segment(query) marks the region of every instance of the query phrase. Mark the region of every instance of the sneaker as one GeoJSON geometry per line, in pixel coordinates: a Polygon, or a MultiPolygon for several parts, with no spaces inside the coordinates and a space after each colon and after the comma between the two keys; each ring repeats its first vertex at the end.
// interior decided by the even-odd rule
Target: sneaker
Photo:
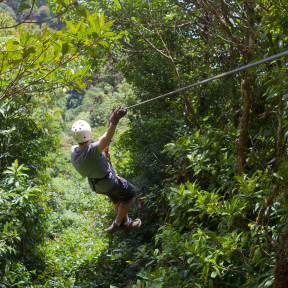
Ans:
{"type": "Polygon", "coordinates": [[[133,221],[130,217],[129,219],[129,223],[128,225],[124,225],[123,229],[124,229],[125,234],[132,234],[132,231],[135,229],[140,227],[141,225],[141,220],[138,218],[133,221]]]}
{"type": "Polygon", "coordinates": [[[123,228],[123,225],[124,221],[121,222],[120,226],[118,226],[115,222],[114,220],[113,222],[109,228],[107,229],[106,230],[107,233],[112,234],[118,231],[123,228]]]}

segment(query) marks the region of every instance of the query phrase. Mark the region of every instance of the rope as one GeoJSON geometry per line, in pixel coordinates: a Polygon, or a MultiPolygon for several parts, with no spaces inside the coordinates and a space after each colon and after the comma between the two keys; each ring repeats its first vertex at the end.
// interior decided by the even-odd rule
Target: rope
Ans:
{"type": "Polygon", "coordinates": [[[261,64],[266,63],[271,61],[288,55],[288,49],[287,51],[280,53],[277,54],[252,63],[235,69],[215,76],[190,85],[176,90],[147,100],[130,106],[125,108],[128,109],[141,105],[155,100],[161,98],[173,95],[187,89],[212,81],[229,75],[234,74],[238,72],[252,67],[257,66],[261,64]]]}

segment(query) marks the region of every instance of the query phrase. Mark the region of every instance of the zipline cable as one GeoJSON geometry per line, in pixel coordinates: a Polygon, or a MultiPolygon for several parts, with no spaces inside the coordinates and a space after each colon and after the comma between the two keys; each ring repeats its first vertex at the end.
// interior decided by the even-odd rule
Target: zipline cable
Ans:
{"type": "Polygon", "coordinates": [[[284,56],[288,56],[288,49],[287,51],[279,53],[273,56],[268,57],[263,59],[249,64],[235,69],[215,76],[209,78],[201,81],[182,88],[176,90],[147,100],[130,106],[125,108],[128,109],[141,105],[155,100],[161,98],[176,94],[184,90],[212,81],[229,75],[234,74],[240,71],[265,63],[269,62],[276,59],[280,58],[284,56]]]}

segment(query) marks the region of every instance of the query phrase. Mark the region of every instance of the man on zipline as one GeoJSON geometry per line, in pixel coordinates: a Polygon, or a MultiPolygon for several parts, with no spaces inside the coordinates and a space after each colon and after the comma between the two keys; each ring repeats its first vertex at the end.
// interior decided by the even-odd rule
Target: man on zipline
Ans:
{"type": "Polygon", "coordinates": [[[123,229],[126,234],[130,234],[135,228],[139,228],[141,225],[141,220],[137,219],[133,220],[127,216],[131,205],[135,202],[135,190],[132,184],[117,174],[109,160],[103,152],[110,143],[116,130],[116,127],[120,119],[126,115],[128,109],[123,109],[120,106],[114,109],[110,118],[110,124],[106,133],[98,139],[98,142],[91,143],[92,134],[90,125],[85,120],[77,120],[72,126],[71,131],[74,139],[79,145],[73,145],[71,149],[71,160],[74,167],[79,174],[83,177],[88,177],[88,181],[92,190],[100,194],[103,194],[107,196],[112,200],[116,214],[116,218],[107,230],[107,232],[111,234],[122,229],[123,229]]]}

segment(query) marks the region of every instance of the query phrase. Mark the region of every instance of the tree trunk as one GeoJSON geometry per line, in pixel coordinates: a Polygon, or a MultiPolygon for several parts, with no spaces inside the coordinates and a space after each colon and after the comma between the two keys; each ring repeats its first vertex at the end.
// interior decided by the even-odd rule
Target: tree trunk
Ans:
{"type": "MultiPolygon", "coordinates": [[[[240,128],[241,130],[240,135],[236,142],[237,159],[237,163],[236,174],[239,175],[243,174],[245,165],[246,153],[249,136],[249,118],[251,102],[252,87],[251,82],[251,75],[249,74],[249,70],[245,70],[243,79],[241,85],[242,103],[243,107],[242,116],[240,120],[240,128]]],[[[241,49],[243,55],[244,61],[244,65],[248,64],[251,60],[255,42],[255,35],[254,26],[255,22],[254,13],[254,1],[253,0],[249,1],[245,1],[244,3],[247,14],[248,25],[245,47],[241,49]]]]}
{"type": "Polygon", "coordinates": [[[286,234],[283,240],[283,243],[278,251],[276,255],[276,266],[274,270],[274,276],[275,280],[274,284],[274,288],[287,288],[288,286],[288,232],[286,232],[286,234]]]}
{"type": "Polygon", "coordinates": [[[282,97],[282,95],[280,95],[278,101],[278,121],[277,138],[276,155],[277,159],[281,161],[280,159],[282,158],[283,154],[283,146],[284,148],[283,141],[284,136],[283,119],[284,105],[282,97]]]}
{"type": "Polygon", "coordinates": [[[246,75],[242,81],[241,86],[242,102],[243,106],[242,111],[242,116],[240,119],[240,126],[241,132],[239,137],[236,142],[237,160],[237,167],[236,174],[238,175],[242,175],[244,171],[245,162],[247,145],[249,137],[249,119],[250,109],[251,81],[251,77],[246,71],[245,73],[246,75]]]}

